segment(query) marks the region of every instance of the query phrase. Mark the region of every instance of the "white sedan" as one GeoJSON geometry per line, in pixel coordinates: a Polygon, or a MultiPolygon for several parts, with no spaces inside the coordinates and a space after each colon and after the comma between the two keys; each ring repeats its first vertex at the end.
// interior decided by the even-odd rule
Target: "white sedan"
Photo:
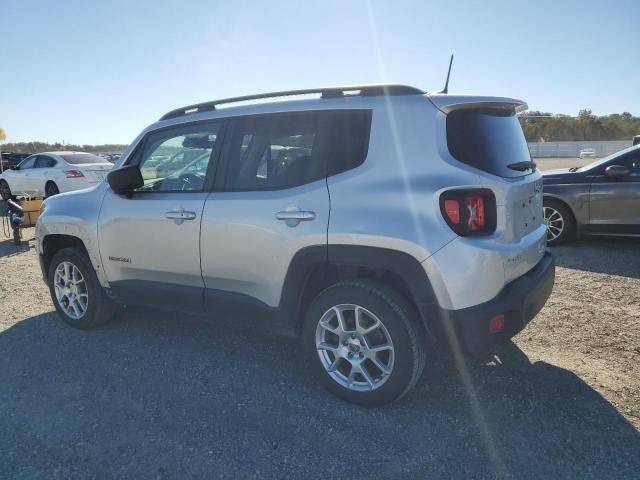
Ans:
{"type": "Polygon", "coordinates": [[[48,197],[61,192],[66,192],[86,188],[101,182],[114,165],[103,158],[90,153],[78,152],[45,152],[32,155],[23,160],[19,165],[0,174],[0,195],[4,201],[13,196],[27,195],[33,197],[48,197]]]}

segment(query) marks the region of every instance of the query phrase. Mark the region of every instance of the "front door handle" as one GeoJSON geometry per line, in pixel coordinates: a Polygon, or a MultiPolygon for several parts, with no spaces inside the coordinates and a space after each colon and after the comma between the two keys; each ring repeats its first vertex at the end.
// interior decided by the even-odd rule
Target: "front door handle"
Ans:
{"type": "Polygon", "coordinates": [[[292,220],[295,221],[310,221],[315,220],[316,216],[315,212],[309,211],[281,211],[276,213],[276,219],[286,221],[292,220]]]}
{"type": "Polygon", "coordinates": [[[174,220],[176,224],[180,224],[187,220],[194,220],[196,217],[196,212],[186,211],[182,208],[176,208],[175,210],[169,211],[165,213],[165,218],[169,219],[174,220]]]}

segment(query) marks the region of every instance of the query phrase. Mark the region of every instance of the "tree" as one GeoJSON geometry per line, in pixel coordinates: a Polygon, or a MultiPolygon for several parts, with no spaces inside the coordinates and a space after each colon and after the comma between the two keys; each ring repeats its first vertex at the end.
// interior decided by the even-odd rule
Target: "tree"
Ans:
{"type": "Polygon", "coordinates": [[[4,129],[0,128],[0,141],[4,141],[6,138],[6,133],[4,129]]]}

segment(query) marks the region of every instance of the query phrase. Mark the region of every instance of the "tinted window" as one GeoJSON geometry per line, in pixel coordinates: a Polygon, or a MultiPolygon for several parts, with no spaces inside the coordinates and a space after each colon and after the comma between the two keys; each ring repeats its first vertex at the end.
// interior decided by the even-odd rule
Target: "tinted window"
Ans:
{"type": "Polygon", "coordinates": [[[34,167],[37,156],[31,156],[33,157],[29,157],[23,161],[19,164],[19,169],[22,170],[26,169],[30,169],[34,167]]]}
{"type": "Polygon", "coordinates": [[[107,163],[106,160],[96,155],[88,153],[75,153],[71,154],[60,154],[61,157],[68,163],[73,165],[84,164],[107,163]]]}
{"type": "Polygon", "coordinates": [[[270,189],[285,188],[304,184],[326,176],[326,166],[316,148],[321,115],[315,112],[305,113],[277,114],[245,118],[236,120],[233,137],[230,145],[226,177],[226,187],[232,189],[270,189]]]}
{"type": "Polygon", "coordinates": [[[35,164],[35,168],[49,168],[53,167],[56,163],[56,162],[53,158],[46,156],[40,155],[37,160],[35,164]]]}
{"type": "Polygon", "coordinates": [[[635,174],[640,174],[640,150],[639,150],[627,155],[625,158],[624,164],[635,174]]]}
{"type": "Polygon", "coordinates": [[[160,131],[149,135],[145,142],[139,165],[145,184],[139,191],[197,191],[202,190],[220,128],[221,123],[210,123],[180,127],[160,131]]]}
{"type": "Polygon", "coordinates": [[[329,112],[329,118],[327,124],[327,135],[323,140],[326,145],[329,166],[327,174],[332,175],[354,168],[363,163],[366,157],[368,148],[371,123],[371,111],[361,110],[345,110],[343,111],[329,112]]]}
{"type": "Polygon", "coordinates": [[[530,155],[523,132],[516,116],[498,111],[468,110],[460,110],[449,113],[447,117],[447,137],[448,147],[451,155],[459,161],[486,172],[503,177],[516,177],[529,174],[531,170],[520,171],[507,168],[507,165],[530,160],[530,155]]]}

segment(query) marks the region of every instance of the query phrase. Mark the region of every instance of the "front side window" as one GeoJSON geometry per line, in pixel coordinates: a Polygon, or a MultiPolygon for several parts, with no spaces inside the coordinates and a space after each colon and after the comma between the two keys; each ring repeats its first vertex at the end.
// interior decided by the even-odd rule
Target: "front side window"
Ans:
{"type": "Polygon", "coordinates": [[[201,191],[210,165],[214,147],[219,137],[220,123],[210,123],[173,128],[153,133],[146,138],[139,165],[145,185],[137,191],[163,192],[172,191],[201,191]]]}
{"type": "Polygon", "coordinates": [[[317,112],[307,113],[275,114],[240,119],[236,122],[229,152],[229,158],[226,175],[226,188],[231,189],[246,189],[255,190],[287,188],[304,184],[322,178],[326,175],[326,167],[316,149],[320,118],[317,112]]]}
{"type": "Polygon", "coordinates": [[[18,167],[19,170],[24,170],[34,168],[35,163],[37,158],[38,157],[34,155],[34,156],[29,157],[20,163],[18,167]]]}

